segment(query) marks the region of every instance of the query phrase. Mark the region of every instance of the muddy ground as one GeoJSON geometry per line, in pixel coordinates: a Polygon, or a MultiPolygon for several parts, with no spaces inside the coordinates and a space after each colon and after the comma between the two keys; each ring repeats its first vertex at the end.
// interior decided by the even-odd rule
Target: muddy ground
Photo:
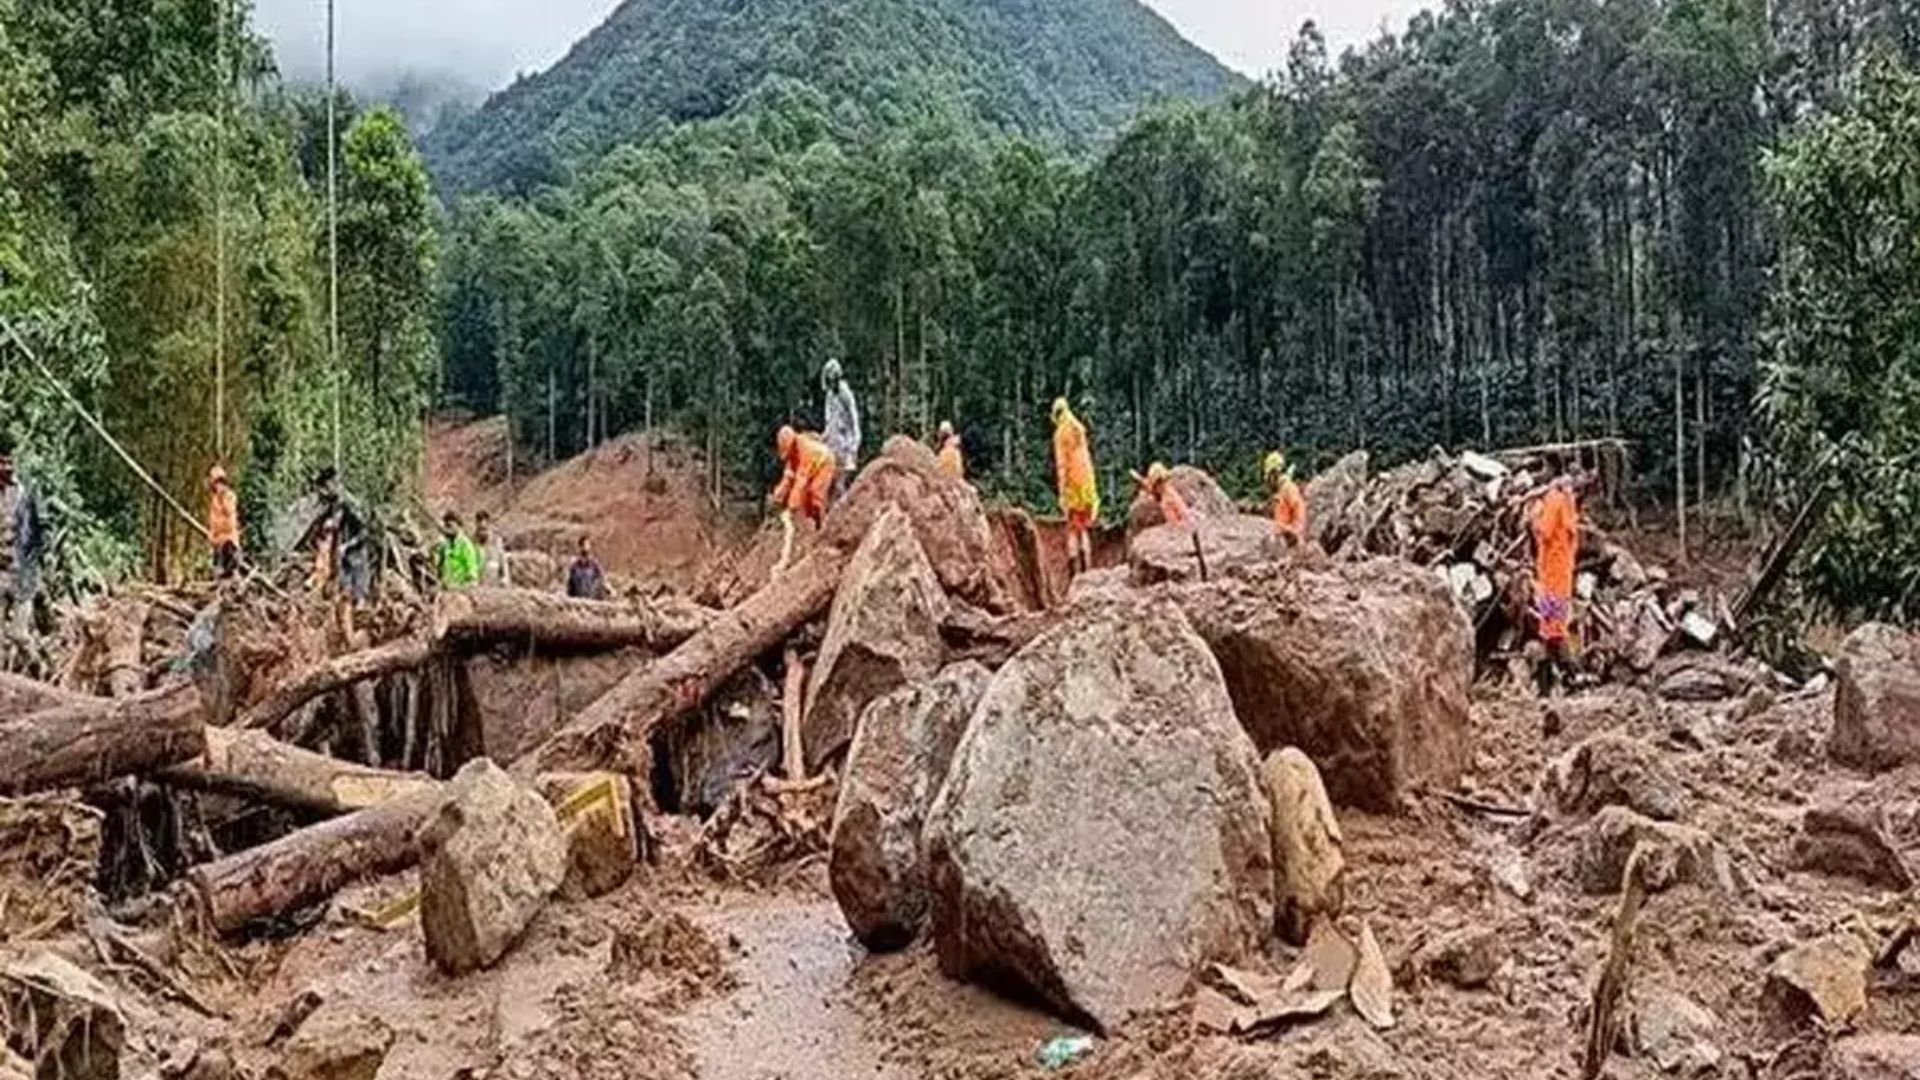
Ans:
{"type": "MultiPolygon", "coordinates": [[[[830,896],[820,855],[777,867],[764,884],[718,883],[700,868],[694,822],[659,819],[660,861],[617,893],[588,903],[555,903],[497,970],[458,980],[437,974],[410,922],[368,930],[345,914],[404,890],[395,880],[342,896],[321,925],[289,941],[190,954],[199,990],[232,1019],[216,1022],[162,1001],[136,1013],[133,1076],[227,1047],[245,1074],[265,1075],[283,1051],[265,1044],[293,1001],[317,993],[324,1014],[388,1026],[397,1034],[379,1080],[617,1076],[730,1080],[1038,1076],[1037,1048],[1072,1029],[1035,1010],[942,978],[929,946],[871,957],[852,938],[830,896]]],[[[1089,1077],[1576,1077],[1588,989],[1603,957],[1615,898],[1584,895],[1572,872],[1582,824],[1545,825],[1425,797],[1391,818],[1342,813],[1350,870],[1348,912],[1366,916],[1396,971],[1396,1028],[1375,1033],[1343,1002],[1327,1017],[1248,1040],[1201,1033],[1183,1009],[1099,1041],[1070,1074],[1089,1077]],[[1487,987],[1468,990],[1406,969],[1421,944],[1474,927],[1492,932],[1498,968],[1487,987]]],[[[1787,868],[1798,812],[1813,799],[1866,798],[1887,808],[1890,833],[1909,861],[1920,859],[1920,769],[1868,779],[1831,768],[1817,750],[1829,720],[1831,692],[1815,687],[1746,718],[1749,701],[1675,705],[1630,688],[1604,688],[1549,703],[1506,689],[1485,689],[1475,707],[1473,792],[1488,805],[1528,806],[1533,782],[1549,759],[1591,734],[1621,730],[1655,745],[1686,793],[1687,817],[1726,846],[1738,885],[1731,895],[1686,884],[1649,897],[1641,918],[1633,998],[1677,991],[1717,1018],[1711,1038],[1725,1076],[1818,1076],[1826,1035],[1788,1017],[1763,994],[1766,966],[1787,947],[1839,929],[1882,935],[1917,910],[1913,898],[1787,868]]],[[[1857,1029],[1920,1032],[1917,956],[1883,976],[1857,1029]]],[[[1609,1076],[1662,1076],[1650,1062],[1616,1055],[1609,1076]]]]}

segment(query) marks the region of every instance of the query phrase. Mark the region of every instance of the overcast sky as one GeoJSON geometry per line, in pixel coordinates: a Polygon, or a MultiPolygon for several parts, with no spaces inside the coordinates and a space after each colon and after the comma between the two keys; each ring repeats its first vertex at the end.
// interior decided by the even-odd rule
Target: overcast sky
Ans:
{"type": "MultiPolygon", "coordinates": [[[[498,88],[519,72],[541,70],[561,57],[569,46],[606,16],[619,0],[336,0],[338,35],[337,61],[342,79],[354,82],[389,78],[402,71],[459,75],[483,88],[498,88]]],[[[1335,52],[1372,37],[1384,22],[1399,30],[1411,14],[1436,0],[1146,0],[1182,32],[1234,68],[1255,77],[1278,65],[1303,20],[1317,20],[1335,52]]],[[[315,77],[323,72],[326,0],[256,0],[256,21],[273,41],[283,70],[294,77],[315,77]]]]}

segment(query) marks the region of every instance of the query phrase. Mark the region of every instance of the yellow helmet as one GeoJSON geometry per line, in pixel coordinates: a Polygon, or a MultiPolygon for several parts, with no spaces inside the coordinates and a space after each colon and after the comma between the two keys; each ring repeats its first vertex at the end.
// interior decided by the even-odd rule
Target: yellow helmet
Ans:
{"type": "Polygon", "coordinates": [[[1170,473],[1167,467],[1161,462],[1154,462],[1149,468],[1145,477],[1145,484],[1149,489],[1157,492],[1170,480],[1170,473]]]}
{"type": "Polygon", "coordinates": [[[1069,404],[1065,397],[1060,397],[1055,399],[1051,407],[1051,418],[1055,424],[1061,423],[1065,417],[1069,416],[1071,412],[1069,404]]]}
{"type": "Polygon", "coordinates": [[[1281,451],[1276,450],[1267,454],[1263,460],[1262,471],[1263,477],[1270,481],[1284,474],[1286,470],[1285,458],[1281,451]]]}

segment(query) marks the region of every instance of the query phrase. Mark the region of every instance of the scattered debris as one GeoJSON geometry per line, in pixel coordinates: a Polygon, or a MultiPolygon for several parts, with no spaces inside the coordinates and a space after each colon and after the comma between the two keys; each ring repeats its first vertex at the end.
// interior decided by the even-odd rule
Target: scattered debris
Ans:
{"type": "Polygon", "coordinates": [[[1061,1070],[1089,1055],[1094,1049],[1095,1041],[1091,1036],[1058,1036],[1043,1044],[1037,1052],[1036,1059],[1041,1068],[1049,1072],[1061,1070]]]}
{"type": "Polygon", "coordinates": [[[1846,1036],[1835,1041],[1830,1049],[1828,1065],[1832,1080],[1907,1080],[1920,1075],[1920,1034],[1863,1033],[1846,1036]]]}
{"type": "Polygon", "coordinates": [[[794,784],[763,774],[737,785],[729,799],[707,820],[699,844],[701,860],[714,875],[726,881],[761,881],[782,866],[794,864],[828,851],[837,791],[837,777],[831,771],[794,784]]]}
{"type": "Polygon", "coordinates": [[[638,928],[617,928],[611,943],[607,972],[615,980],[630,981],[649,975],[661,975],[672,982],[676,996],[674,1000],[681,1004],[726,992],[739,984],[722,948],[694,922],[678,912],[646,913],[638,928]]]}
{"type": "Polygon", "coordinates": [[[93,880],[101,861],[103,816],[98,809],[64,797],[44,796],[26,799],[0,799],[0,895],[7,897],[0,909],[0,940],[12,943],[36,941],[82,925],[93,880]]]}
{"type": "Polygon", "coordinates": [[[126,1022],[121,1008],[111,992],[94,977],[52,951],[40,951],[0,966],[0,1017],[7,1017],[6,1046],[33,1065],[36,1076],[64,1080],[119,1080],[126,1022]]]}

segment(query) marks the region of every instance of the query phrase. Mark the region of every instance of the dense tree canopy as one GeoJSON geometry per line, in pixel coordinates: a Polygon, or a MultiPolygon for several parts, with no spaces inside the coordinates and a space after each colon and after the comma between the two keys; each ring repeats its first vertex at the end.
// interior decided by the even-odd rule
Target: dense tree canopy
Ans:
{"type": "MultiPolygon", "coordinates": [[[[0,5],[0,312],[51,376],[78,396],[180,502],[201,509],[207,468],[224,456],[257,523],[332,455],[331,395],[342,388],[349,482],[367,497],[384,500],[411,482],[434,370],[435,212],[423,164],[392,113],[371,112],[342,134],[342,363],[328,363],[323,135],[307,129],[325,111],[281,94],[264,44],[248,30],[248,5],[235,0],[6,0],[0,5]]],[[[137,537],[150,569],[166,574],[187,554],[204,557],[196,538],[81,425],[49,380],[8,340],[0,373],[0,424],[19,444],[27,476],[53,503],[73,578],[107,573],[137,537]]]]}

